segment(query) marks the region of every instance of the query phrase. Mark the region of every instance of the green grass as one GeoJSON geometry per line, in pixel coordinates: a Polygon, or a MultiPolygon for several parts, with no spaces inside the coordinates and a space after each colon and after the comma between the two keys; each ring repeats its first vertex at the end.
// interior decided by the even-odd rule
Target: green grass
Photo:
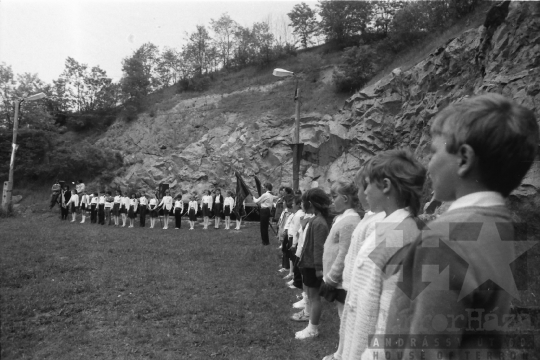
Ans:
{"type": "Polygon", "coordinates": [[[56,212],[36,213],[26,218],[0,219],[0,261],[1,359],[10,359],[200,359],[204,358],[247,359],[315,359],[331,353],[337,346],[339,322],[334,304],[324,303],[320,338],[300,342],[294,339],[294,333],[307,325],[288,320],[298,291],[287,289],[277,271],[280,261],[276,242],[265,248],[260,243],[258,224],[249,224],[239,232],[212,229],[189,231],[186,222],[181,230],[138,228],[131,229],[60,221],[56,212]]]}

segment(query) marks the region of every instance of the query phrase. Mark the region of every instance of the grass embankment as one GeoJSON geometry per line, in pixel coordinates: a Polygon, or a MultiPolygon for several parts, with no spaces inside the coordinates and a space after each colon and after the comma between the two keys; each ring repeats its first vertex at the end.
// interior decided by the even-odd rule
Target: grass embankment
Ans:
{"type": "Polygon", "coordinates": [[[288,289],[277,272],[280,253],[275,242],[266,248],[260,245],[258,224],[249,224],[239,232],[213,229],[189,231],[185,221],[181,230],[138,228],[131,229],[60,221],[56,211],[23,218],[0,219],[1,335],[1,354],[2,359],[162,359],[208,358],[247,359],[318,359],[334,350],[338,339],[338,325],[337,312],[333,304],[325,303],[321,324],[321,335],[317,340],[297,341],[293,334],[307,324],[289,321],[297,291],[288,289]]]}

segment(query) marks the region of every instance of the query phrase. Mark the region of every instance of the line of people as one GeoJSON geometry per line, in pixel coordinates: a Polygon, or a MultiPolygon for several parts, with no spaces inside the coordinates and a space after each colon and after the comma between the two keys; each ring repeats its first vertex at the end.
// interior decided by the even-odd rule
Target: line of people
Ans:
{"type": "Polygon", "coordinates": [[[291,315],[293,321],[308,323],[306,327],[296,332],[295,339],[309,339],[319,335],[323,299],[336,303],[340,324],[338,349],[322,360],[404,358],[427,359],[468,358],[470,350],[481,346],[482,354],[475,358],[485,358],[498,353],[504,343],[502,319],[509,315],[512,296],[518,296],[510,266],[517,256],[508,242],[514,239],[512,219],[504,200],[519,185],[534,161],[539,140],[538,126],[533,112],[497,94],[486,94],[449,106],[436,117],[431,125],[432,145],[428,168],[435,199],[452,203],[446,212],[425,226],[418,218],[422,191],[427,173],[423,165],[408,151],[392,150],[377,154],[364,164],[352,182],[342,178],[333,184],[330,197],[320,188],[310,189],[300,196],[289,194],[283,197],[284,209],[277,224],[282,258],[279,272],[286,273],[287,286],[302,290],[302,297],[291,306],[301,310],[291,315]],[[417,337],[429,338],[424,335],[451,336],[460,342],[449,347],[417,346],[417,337]],[[395,340],[376,342],[392,333],[402,338],[401,347],[395,340]],[[498,321],[484,327],[483,312],[498,321]],[[332,204],[337,214],[332,220],[328,210],[332,204]],[[362,218],[356,209],[359,202],[365,211],[362,218]],[[431,266],[442,266],[430,273],[431,266]],[[445,267],[451,273],[443,275],[445,267]]]}
{"type": "Polygon", "coordinates": [[[141,227],[146,227],[146,217],[150,217],[150,228],[154,228],[158,220],[163,222],[163,229],[168,229],[170,217],[175,217],[175,229],[181,229],[182,217],[188,215],[190,230],[194,230],[198,217],[202,215],[203,223],[203,229],[208,229],[210,225],[210,218],[214,215],[214,228],[219,229],[223,217],[225,230],[231,229],[231,220],[237,221],[235,230],[240,230],[242,219],[245,214],[245,201],[239,209],[235,207],[236,200],[232,191],[227,191],[224,198],[220,189],[216,189],[213,196],[209,190],[204,190],[201,198],[195,191],[187,195],[188,203],[184,202],[181,190],[173,199],[169,189],[165,190],[165,194],[160,200],[154,192],[149,196],[132,193],[131,196],[123,195],[120,190],[116,190],[114,197],[110,191],[104,192],[88,192],[83,188],[69,191],[69,186],[64,184],[63,187],[57,195],[61,210],[61,220],[67,220],[71,212],[71,222],[77,222],[77,214],[81,215],[81,223],[85,223],[88,216],[91,223],[104,224],[126,227],[133,228],[137,218],[141,227]]]}

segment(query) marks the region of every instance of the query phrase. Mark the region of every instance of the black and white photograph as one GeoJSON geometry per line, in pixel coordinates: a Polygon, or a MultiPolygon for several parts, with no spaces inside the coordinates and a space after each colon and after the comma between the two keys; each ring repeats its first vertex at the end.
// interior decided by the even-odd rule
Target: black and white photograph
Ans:
{"type": "Polygon", "coordinates": [[[0,356],[1,360],[144,359],[319,360],[489,359],[540,360],[540,1],[440,0],[306,0],[0,0],[0,181],[3,185],[0,212],[0,356]]]}

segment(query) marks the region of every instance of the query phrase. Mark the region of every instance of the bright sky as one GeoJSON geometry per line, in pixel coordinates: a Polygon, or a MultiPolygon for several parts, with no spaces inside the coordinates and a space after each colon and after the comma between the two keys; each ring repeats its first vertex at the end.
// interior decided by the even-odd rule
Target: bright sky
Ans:
{"type": "MultiPolygon", "coordinates": [[[[275,19],[283,16],[288,20],[287,14],[299,1],[262,0],[240,1],[197,1],[171,0],[165,1],[133,0],[0,0],[0,61],[12,66],[13,72],[18,75],[26,72],[37,73],[41,79],[49,83],[63,72],[66,58],[70,56],[79,62],[94,66],[99,65],[115,81],[121,77],[121,61],[145,42],[152,42],[161,49],[165,46],[180,49],[186,38],[185,32],[194,32],[196,25],[209,25],[211,19],[218,19],[225,11],[242,26],[250,26],[255,22],[262,21],[270,15],[275,19]]],[[[317,4],[313,1],[305,1],[312,7],[317,4]]]]}

